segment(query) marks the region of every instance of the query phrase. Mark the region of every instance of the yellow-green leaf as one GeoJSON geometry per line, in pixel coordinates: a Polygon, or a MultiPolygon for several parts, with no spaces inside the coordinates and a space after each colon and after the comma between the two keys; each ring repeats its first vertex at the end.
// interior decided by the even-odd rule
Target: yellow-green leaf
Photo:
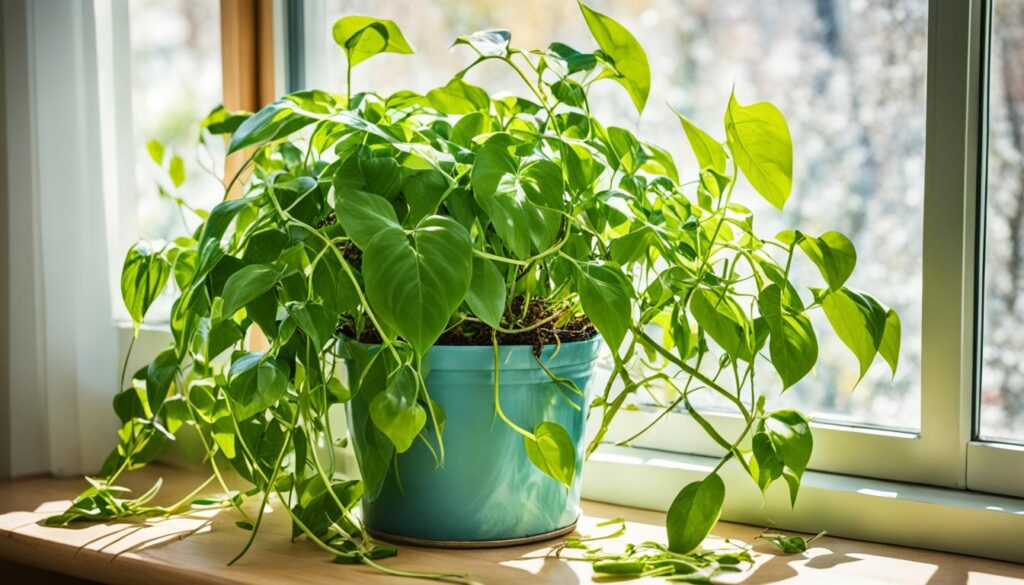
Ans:
{"type": "Polygon", "coordinates": [[[725,126],[728,146],[739,169],[759,194],[778,209],[782,209],[791,192],[792,184],[792,143],[787,123],[781,112],[772,104],[764,101],[743,107],[732,94],[725,117],[725,126]]]}

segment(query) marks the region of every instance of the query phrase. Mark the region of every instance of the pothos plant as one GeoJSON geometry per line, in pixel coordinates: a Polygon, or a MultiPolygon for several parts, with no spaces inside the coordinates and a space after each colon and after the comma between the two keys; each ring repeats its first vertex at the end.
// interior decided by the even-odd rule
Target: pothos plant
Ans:
{"type": "MultiPolygon", "coordinates": [[[[124,300],[138,330],[150,306],[169,284],[177,291],[170,322],[174,343],[132,376],[114,400],[120,439],[91,488],[50,524],[174,512],[190,505],[233,507],[254,538],[269,497],[279,497],[296,530],[343,562],[369,563],[395,552],[371,539],[353,510],[362,494],[378,490],[394,459],[420,440],[443,462],[445,414],[425,386],[427,349],[438,343],[558,343],[561,332],[594,326],[610,349],[611,377],[592,399],[590,415],[600,420],[587,454],[600,445],[615,415],[640,392],[670,390],[662,415],[683,406],[724,452],[709,476],[682,488],[667,514],[668,543],[636,568],[696,551],[719,517],[726,489],[717,471],[734,459],[763,490],[782,477],[794,501],[813,446],[807,417],[794,410],[769,410],[756,375],[766,363],[787,389],[811,372],[819,354],[810,312],[822,310],[835,333],[856,356],[862,377],[878,354],[896,369],[900,338],[900,317],[870,296],[845,287],[857,260],[851,240],[834,230],[816,236],[791,229],[768,238],[755,233],[753,212],[732,197],[741,180],[780,211],[792,192],[792,144],[782,113],[770,103],[742,105],[733,94],[726,103],[723,142],[678,115],[698,165],[684,181],[669,153],[625,128],[603,124],[591,109],[590,88],[605,79],[621,84],[639,113],[646,107],[651,81],[647,57],[637,40],[619,22],[579,4],[598,49],[587,51],[556,43],[532,52],[514,48],[508,30],[484,30],[455,40],[473,59],[446,84],[424,94],[304,91],[289,94],[253,114],[216,109],[202,122],[201,141],[229,135],[228,153],[245,153],[247,161],[225,190],[244,182],[244,196],[223,201],[208,212],[191,209],[178,194],[168,194],[202,221],[193,234],[162,245],[139,243],[128,252],[121,281],[124,300]],[[223,498],[186,500],[171,508],[146,506],[151,494],[125,500],[115,482],[123,472],[146,464],[184,429],[198,436],[223,498]],[[326,413],[358,392],[372,392],[370,455],[361,459],[362,482],[334,479],[334,462],[316,447],[335,443],[326,413]],[[375,344],[378,379],[349,388],[337,378],[339,337],[375,344]],[[717,394],[743,418],[740,434],[728,437],[689,405],[697,392],[717,394]],[[494,66],[508,68],[522,83],[524,95],[493,95],[465,80],[470,70],[494,66]],[[820,270],[821,282],[804,293],[793,280],[793,264],[810,260],[820,270]],[[239,492],[227,484],[226,465],[253,487],[239,492]],[[259,328],[268,343],[259,351],[247,343],[247,332],[259,328]],[[250,498],[261,502],[254,517],[241,506],[250,498]]],[[[351,15],[336,22],[332,33],[347,57],[347,80],[353,67],[377,54],[414,52],[394,21],[351,15]]],[[[569,486],[573,480],[576,452],[564,429],[551,422],[524,430],[505,417],[495,396],[496,415],[523,436],[526,452],[542,471],[569,486]]],[[[181,159],[172,156],[167,171],[175,188],[184,180],[181,159]]],[[[163,165],[163,148],[154,142],[150,153],[163,165]]]]}

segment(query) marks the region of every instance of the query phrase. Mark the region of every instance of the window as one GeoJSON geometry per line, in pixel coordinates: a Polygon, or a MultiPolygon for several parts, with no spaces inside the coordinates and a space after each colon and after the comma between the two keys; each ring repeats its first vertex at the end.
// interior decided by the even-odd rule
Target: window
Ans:
{"type": "MultiPolygon", "coordinates": [[[[855,360],[833,336],[821,334],[821,361],[811,377],[771,401],[775,407],[795,406],[815,416],[815,451],[809,467],[819,471],[1024,496],[1024,447],[1005,443],[1021,439],[1024,372],[1016,363],[1024,351],[1024,336],[1013,346],[1022,314],[1011,320],[1009,309],[1022,310],[1007,297],[1006,263],[1012,259],[1006,207],[1020,198],[1021,153],[1012,147],[1009,103],[1024,107],[1024,93],[1009,100],[1000,93],[1024,88],[1017,66],[1004,66],[998,51],[1021,57],[1022,24],[999,11],[1021,13],[1019,3],[1007,0],[967,4],[927,0],[824,1],[811,3],[690,0],[592,0],[596,9],[613,14],[638,35],[651,55],[677,57],[652,59],[653,87],[647,110],[638,122],[625,96],[612,84],[594,87],[602,113],[672,152],[681,168],[693,170],[691,154],[666,102],[721,137],[722,103],[734,84],[741,100],[767,99],[779,105],[790,121],[795,149],[795,194],[785,214],[767,210],[757,197],[737,195],[758,213],[762,233],[798,225],[812,233],[836,228],[853,238],[862,260],[850,284],[873,292],[900,312],[903,322],[901,364],[894,378],[879,364],[856,386],[855,360]],[[989,206],[978,208],[978,178],[986,166],[978,153],[988,143],[989,206]],[[990,81],[991,133],[982,135],[983,86],[990,81]],[[976,308],[985,325],[975,359],[976,308]],[[992,17],[992,36],[979,35],[992,17]],[[991,51],[991,81],[984,57],[991,51]],[[979,213],[989,226],[978,232],[979,213]],[[986,240],[988,254],[976,256],[986,240]]],[[[585,49],[592,44],[573,4],[526,0],[513,4],[487,0],[467,4],[447,0],[377,3],[366,0],[318,0],[304,3],[301,35],[293,32],[290,47],[302,49],[302,86],[343,90],[343,55],[330,40],[331,23],[345,14],[371,14],[397,21],[421,56],[381,55],[375,67],[356,68],[352,85],[385,93],[402,87],[425,91],[442,84],[471,58],[450,43],[460,34],[498,26],[510,29],[515,46],[535,49],[556,39],[585,49]]],[[[672,412],[628,446],[715,457],[722,451],[685,412],[672,412]]],[[[621,413],[607,438],[623,442],[656,420],[661,410],[643,403],[639,408],[621,413]]],[[[516,80],[499,67],[480,67],[469,79],[493,92],[520,90],[516,80]]],[[[738,435],[739,422],[711,399],[696,405],[726,433],[738,435]]],[[[796,266],[807,273],[814,283],[812,266],[796,266]]]]}
{"type": "MultiPolygon", "coordinates": [[[[198,225],[199,217],[176,206],[173,198],[180,198],[195,209],[208,209],[222,197],[223,145],[208,140],[205,148],[196,147],[200,120],[222,100],[220,24],[218,4],[196,0],[118,2],[109,0],[98,0],[95,4],[100,129],[107,216],[108,238],[114,313],[122,320],[128,319],[119,296],[120,268],[127,249],[138,240],[167,241],[190,233],[198,225]],[[169,171],[180,164],[184,180],[177,186],[169,171]],[[160,144],[159,148],[149,148],[151,140],[160,144]]],[[[150,325],[167,321],[174,293],[172,285],[151,309],[147,320],[150,325]]]]}
{"type": "Polygon", "coordinates": [[[1024,443],[1024,329],[1020,326],[1024,315],[1024,3],[1002,0],[996,0],[992,7],[988,80],[987,177],[984,187],[986,194],[983,239],[983,328],[977,435],[983,439],[1024,443]]]}
{"type": "MultiPolygon", "coordinates": [[[[927,11],[927,0],[798,3],[745,1],[728,3],[705,0],[647,0],[641,3],[616,0],[596,3],[595,7],[614,15],[642,39],[654,68],[652,93],[640,123],[639,134],[672,152],[683,172],[695,173],[695,161],[668,103],[722,139],[723,108],[733,83],[741,100],[773,100],[787,116],[794,137],[795,190],[785,213],[779,214],[749,188],[736,199],[759,213],[760,231],[771,234],[797,225],[813,234],[835,228],[850,236],[865,260],[849,285],[869,291],[898,310],[903,320],[902,362],[895,380],[881,363],[857,386],[857,361],[834,335],[820,335],[821,360],[813,375],[775,400],[777,407],[796,406],[820,420],[917,431],[920,417],[920,343],[927,11]]],[[[574,2],[554,3],[536,0],[511,4],[496,1],[474,2],[471,8],[445,0],[412,3],[327,0],[324,16],[307,36],[329,39],[332,22],[346,14],[372,14],[397,21],[420,56],[381,55],[377,67],[355,68],[353,86],[386,94],[404,87],[424,92],[443,84],[471,60],[468,51],[450,48],[453,40],[462,34],[493,27],[510,28],[514,45],[523,49],[541,48],[556,40],[584,48],[592,43],[574,2]]],[[[635,111],[618,87],[597,85],[594,90],[604,115],[629,128],[637,124],[635,111]]],[[[333,90],[343,90],[344,57],[338,48],[325,47],[323,61],[309,77],[333,90]]],[[[521,84],[500,65],[473,70],[468,79],[492,91],[522,91],[521,84]]],[[[805,283],[819,282],[813,264],[797,263],[805,283]]],[[[697,407],[722,406],[707,392],[697,407]]],[[[823,315],[819,314],[818,332],[829,330],[823,315]]]]}
{"type": "Polygon", "coordinates": [[[144,0],[129,2],[129,20],[131,51],[131,83],[133,146],[135,157],[136,199],[140,238],[167,240],[190,232],[196,225],[195,218],[185,217],[169,197],[180,196],[191,205],[209,209],[223,194],[223,188],[213,169],[224,154],[202,152],[196,146],[200,120],[222,100],[219,9],[216,3],[199,0],[144,0]],[[178,188],[168,181],[167,172],[154,162],[147,150],[147,142],[155,139],[164,145],[164,168],[168,167],[173,156],[179,156],[185,165],[185,182],[178,188]]]}

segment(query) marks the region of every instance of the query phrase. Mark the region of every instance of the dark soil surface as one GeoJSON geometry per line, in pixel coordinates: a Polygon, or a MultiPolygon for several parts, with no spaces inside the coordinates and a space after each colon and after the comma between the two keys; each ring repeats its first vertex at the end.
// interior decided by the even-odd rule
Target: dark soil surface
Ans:
{"type": "MultiPolygon", "coordinates": [[[[498,345],[530,345],[538,352],[542,346],[555,343],[565,343],[592,339],[598,333],[592,322],[583,314],[574,317],[559,327],[554,326],[561,318],[554,318],[535,328],[519,333],[511,333],[497,332],[498,345]]],[[[492,328],[483,323],[467,321],[461,323],[442,334],[435,344],[442,346],[490,346],[492,342],[492,328]]],[[[532,302],[527,310],[526,317],[517,328],[521,329],[550,317],[553,313],[541,302],[532,302]]],[[[369,344],[380,343],[380,337],[376,330],[368,329],[359,336],[358,341],[369,344]]],[[[522,314],[522,299],[516,299],[512,304],[512,313],[518,315],[522,314]]],[[[354,337],[354,331],[347,325],[343,324],[340,328],[340,332],[350,337],[354,337]]]]}

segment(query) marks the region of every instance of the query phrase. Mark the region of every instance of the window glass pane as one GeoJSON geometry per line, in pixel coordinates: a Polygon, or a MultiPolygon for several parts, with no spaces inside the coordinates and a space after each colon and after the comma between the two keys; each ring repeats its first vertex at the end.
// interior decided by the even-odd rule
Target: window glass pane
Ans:
{"type": "MultiPolygon", "coordinates": [[[[831,332],[823,316],[817,322],[821,357],[819,367],[804,381],[773,401],[776,406],[794,405],[820,419],[912,429],[920,425],[920,346],[927,0],[820,0],[812,3],[781,0],[595,0],[589,3],[624,23],[644,43],[652,68],[653,90],[638,129],[641,135],[673,153],[683,174],[695,175],[695,163],[678,123],[666,102],[721,139],[724,108],[734,83],[741,102],[771,100],[788,118],[795,145],[795,189],[784,213],[776,212],[742,182],[734,200],[755,209],[757,231],[770,235],[793,226],[815,234],[834,228],[844,232],[855,242],[861,262],[848,286],[864,289],[899,311],[903,322],[903,348],[900,368],[894,380],[881,360],[854,389],[859,371],[854,357],[831,332]]],[[[372,89],[384,94],[403,88],[422,92],[443,84],[471,60],[467,49],[450,47],[457,35],[494,27],[511,29],[513,45],[524,50],[542,48],[557,40],[582,48],[594,47],[575,2],[479,0],[400,0],[383,3],[370,0],[329,0],[321,32],[327,39],[333,20],[347,14],[367,14],[396,20],[420,55],[382,55],[354,70],[354,90],[372,89]]],[[[597,84],[591,101],[603,121],[636,129],[636,114],[625,93],[615,83],[597,84]]],[[[492,92],[524,90],[498,63],[472,71],[467,78],[492,92]]],[[[322,65],[308,77],[326,80],[330,89],[343,89],[344,63],[341,50],[331,46],[322,65]]],[[[807,285],[822,286],[817,270],[801,257],[794,268],[807,285]]],[[[773,385],[775,377],[766,371],[759,379],[773,385]]]]}
{"type": "Polygon", "coordinates": [[[1024,314],[1024,191],[1024,3],[1018,1],[996,0],[993,4],[990,47],[988,121],[987,198],[985,217],[984,276],[984,320],[983,325],[980,420],[979,434],[984,438],[1017,441],[1024,441],[1024,329],[1021,325],[1024,314]]]}
{"type": "Polygon", "coordinates": [[[132,121],[136,183],[136,201],[140,237],[145,239],[168,240],[190,232],[196,225],[195,218],[179,211],[169,196],[180,196],[193,207],[208,208],[224,193],[219,180],[203,170],[202,164],[211,169],[212,161],[222,161],[222,155],[211,156],[200,152],[196,145],[200,120],[222,100],[219,4],[208,0],[134,0],[128,4],[131,45],[132,121]],[[153,138],[165,145],[165,168],[172,154],[180,156],[185,164],[185,183],[176,190],[166,174],[150,157],[145,144],[153,138]]]}

